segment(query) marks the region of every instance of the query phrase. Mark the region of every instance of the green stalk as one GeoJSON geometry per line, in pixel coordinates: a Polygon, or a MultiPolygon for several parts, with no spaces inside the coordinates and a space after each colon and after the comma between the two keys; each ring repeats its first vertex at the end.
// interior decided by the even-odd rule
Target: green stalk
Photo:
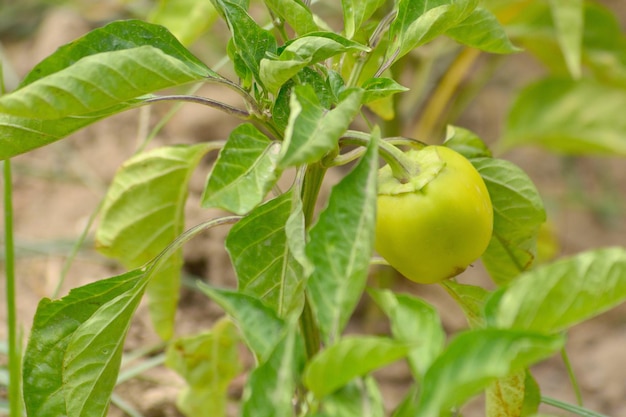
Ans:
{"type": "MultiPolygon", "coordinates": [[[[390,167],[393,175],[400,183],[404,184],[409,182],[411,178],[419,174],[420,168],[418,164],[407,157],[404,152],[386,140],[379,140],[379,147],[380,155],[390,167]]],[[[369,134],[357,131],[348,130],[342,139],[343,143],[363,146],[367,146],[370,140],[369,134]]]]}
{"type": "MultiPolygon", "coordinates": [[[[326,168],[320,163],[309,165],[304,173],[301,192],[305,225],[307,229],[311,226],[315,210],[316,203],[326,170],[326,168]]],[[[308,295],[306,293],[303,311],[300,317],[300,326],[304,338],[307,355],[309,359],[319,352],[321,343],[320,331],[311,308],[308,295]]]]}
{"type": "Polygon", "coordinates": [[[18,338],[17,325],[15,286],[15,262],[13,231],[12,183],[10,160],[4,160],[4,215],[5,237],[5,264],[8,337],[9,381],[9,404],[11,417],[22,417],[21,378],[21,350],[18,338]]]}
{"type": "Polygon", "coordinates": [[[577,380],[570,362],[569,357],[565,348],[561,348],[561,356],[568,373],[568,376],[575,394],[577,400],[577,404],[582,407],[583,406],[583,402],[581,390],[577,380]]]}
{"type": "MultiPolygon", "coordinates": [[[[4,194],[5,261],[6,293],[8,338],[9,380],[8,394],[10,417],[22,417],[21,361],[21,347],[18,339],[16,306],[15,273],[15,251],[13,229],[12,179],[10,158],[3,163],[4,194]]],[[[4,75],[2,63],[0,60],[0,96],[5,94],[4,75]]]]}
{"type": "Polygon", "coordinates": [[[548,405],[570,412],[578,416],[585,417],[608,417],[606,415],[586,409],[582,407],[561,401],[550,397],[542,396],[541,398],[541,402],[548,405]]]}

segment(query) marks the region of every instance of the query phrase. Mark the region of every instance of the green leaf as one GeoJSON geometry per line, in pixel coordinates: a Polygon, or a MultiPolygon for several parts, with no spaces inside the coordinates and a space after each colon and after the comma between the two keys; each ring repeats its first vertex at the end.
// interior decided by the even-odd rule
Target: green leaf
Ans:
{"type": "Polygon", "coordinates": [[[281,86],[295,75],[302,69],[310,65],[323,61],[336,55],[348,51],[367,51],[370,49],[356,42],[351,41],[336,34],[328,32],[313,32],[295,39],[289,42],[276,59],[263,58],[260,63],[260,76],[264,84],[269,91],[276,94],[281,86]]]}
{"type": "Polygon", "coordinates": [[[248,346],[261,364],[266,361],[285,333],[285,323],[276,314],[273,310],[266,306],[257,298],[231,290],[215,288],[198,281],[199,289],[223,308],[229,316],[236,321],[248,346]]]}
{"type": "Polygon", "coordinates": [[[233,38],[231,38],[227,45],[227,53],[229,57],[233,64],[233,68],[236,74],[240,79],[240,83],[242,87],[247,89],[251,89],[253,82],[253,73],[248,67],[246,63],[241,56],[241,54],[237,50],[233,38]]]}
{"type": "Polygon", "coordinates": [[[584,4],[583,0],[549,0],[550,7],[556,31],[556,36],[563,54],[569,71],[573,78],[580,78],[582,73],[581,62],[581,54],[584,25],[584,4]]]}
{"type": "Polygon", "coordinates": [[[385,409],[381,392],[374,377],[368,376],[361,379],[356,379],[333,393],[326,396],[321,403],[321,407],[324,411],[324,416],[328,417],[332,416],[341,417],[385,417],[385,409]]]}
{"type": "Polygon", "coordinates": [[[35,118],[21,117],[0,113],[0,160],[4,160],[14,156],[51,143],[63,138],[80,129],[114,114],[143,104],[145,100],[135,99],[94,113],[77,116],[71,116],[53,120],[44,120],[35,118]]]}
{"type": "Polygon", "coordinates": [[[596,77],[604,82],[618,86],[626,89],[626,36],[616,15],[604,6],[596,3],[584,2],[584,21],[585,29],[583,33],[583,61],[593,72],[596,77]]]}
{"type": "Polygon", "coordinates": [[[394,80],[389,78],[371,78],[363,83],[362,87],[365,91],[363,97],[363,103],[369,103],[373,101],[383,99],[391,96],[391,95],[403,92],[410,90],[409,89],[399,84],[394,80]]]}
{"type": "Polygon", "coordinates": [[[394,58],[394,62],[410,51],[430,41],[461,23],[471,14],[478,4],[478,0],[400,0],[398,6],[398,13],[389,30],[392,43],[388,49],[394,58]]]}
{"type": "Polygon", "coordinates": [[[535,259],[537,234],[541,225],[546,219],[542,201],[533,183],[522,170],[510,162],[500,159],[480,158],[470,160],[484,179],[491,198],[494,211],[494,229],[492,238],[486,251],[481,257],[494,282],[498,284],[503,284],[511,280],[530,267],[535,259]]]}
{"type": "Polygon", "coordinates": [[[541,400],[541,395],[540,388],[530,372],[529,370],[517,372],[507,377],[498,380],[488,387],[486,393],[486,417],[522,417],[535,416],[538,410],[541,400]]]}
{"type": "MultiPolygon", "coordinates": [[[[294,313],[299,314],[303,305],[307,265],[302,265],[302,256],[296,257],[288,240],[305,242],[304,228],[290,229],[290,233],[299,234],[288,236],[287,224],[294,212],[299,211],[297,215],[301,217],[301,208],[295,200],[300,197],[292,191],[284,194],[256,208],[247,216],[234,225],[226,240],[226,248],[230,256],[237,275],[239,292],[257,297],[274,310],[281,318],[294,313]]],[[[302,255],[303,249],[300,249],[298,255],[302,255]]]]}
{"type": "Polygon", "coordinates": [[[375,128],[366,153],[357,166],[332,189],[328,204],[311,230],[306,250],[308,256],[315,268],[308,282],[308,289],[314,313],[318,320],[323,335],[327,341],[337,340],[359,300],[365,287],[373,245],[376,203],[376,186],[378,166],[377,148],[380,132],[375,128]]]}
{"type": "Polygon", "coordinates": [[[484,157],[492,157],[492,153],[480,137],[479,137],[474,133],[466,129],[449,125],[447,128],[446,137],[444,145],[454,150],[469,159],[484,157]]]}
{"type": "Polygon", "coordinates": [[[142,298],[145,288],[145,280],[134,287],[101,306],[98,310],[79,326],[71,336],[63,361],[63,392],[67,408],[67,415],[79,417],[93,417],[106,415],[111,394],[116,382],[123,351],[123,344],[134,313],[142,298]]]}
{"type": "Polygon", "coordinates": [[[495,15],[486,8],[478,7],[461,22],[457,25],[447,30],[445,34],[458,42],[490,53],[507,54],[521,51],[521,49],[514,46],[509,39],[503,27],[498,21],[495,15]]]}
{"type": "Polygon", "coordinates": [[[203,0],[160,0],[158,4],[149,15],[149,20],[153,23],[162,25],[168,28],[183,44],[190,45],[212,26],[218,16],[216,11],[209,1],[203,0]]]}
{"type": "Polygon", "coordinates": [[[443,349],[446,336],[437,310],[432,306],[419,298],[404,294],[396,294],[389,290],[378,290],[370,289],[369,292],[376,302],[390,319],[392,333],[395,339],[409,343],[412,347],[408,355],[408,361],[417,380],[421,380],[426,370],[443,349]]]}
{"type": "Polygon", "coordinates": [[[473,328],[480,328],[485,326],[485,320],[483,311],[485,303],[491,292],[488,291],[481,286],[461,284],[449,279],[448,281],[442,282],[443,286],[454,299],[464,312],[469,324],[473,328]]]}
{"type": "Polygon", "coordinates": [[[616,247],[592,250],[539,267],[525,273],[508,286],[497,290],[487,304],[488,320],[493,326],[547,332],[559,332],[608,310],[626,300],[626,249],[616,247]]]}
{"type": "Polygon", "coordinates": [[[232,131],[226,144],[221,150],[213,168],[202,196],[202,207],[219,207],[237,214],[245,214],[263,201],[269,191],[275,184],[279,175],[276,167],[280,148],[280,144],[272,141],[254,126],[246,123],[239,126],[232,131]]]}
{"type": "Polygon", "coordinates": [[[525,384],[526,371],[520,370],[504,378],[499,379],[493,382],[486,390],[486,417],[517,417],[521,416],[521,412],[524,404],[525,384]]]}
{"type": "Polygon", "coordinates": [[[385,2],[384,0],[341,0],[344,20],[344,32],[347,38],[352,38],[361,27],[385,2]]]}
{"type": "Polygon", "coordinates": [[[525,387],[524,397],[524,401],[521,413],[521,417],[531,416],[535,415],[538,411],[539,406],[541,402],[541,393],[540,388],[537,382],[529,370],[527,369],[525,374],[524,389],[525,387]]]}
{"type": "Polygon", "coordinates": [[[315,22],[315,18],[309,8],[300,0],[266,0],[266,5],[278,16],[283,20],[288,23],[297,34],[301,35],[319,30],[315,22]]]}
{"type": "Polygon", "coordinates": [[[72,290],[68,295],[59,300],[41,299],[34,318],[33,325],[24,357],[23,379],[24,383],[24,400],[28,415],[34,417],[54,417],[67,414],[64,392],[63,373],[63,360],[72,336],[82,324],[86,322],[100,307],[121,295],[130,291],[139,284],[144,277],[144,270],[133,270],[121,275],[89,284],[72,290]]]}
{"type": "MultiPolygon", "coordinates": [[[[35,81],[70,67],[83,58],[106,52],[121,51],[146,46],[157,48],[170,57],[188,66],[191,72],[214,78],[221,78],[191,53],[164,27],[138,20],[130,20],[116,21],[94,30],[80,38],[59,48],[52,54],[35,66],[22,82],[20,86],[23,87],[35,81]]],[[[101,81],[98,76],[93,83],[97,85],[101,81]]]]}
{"type": "Polygon", "coordinates": [[[293,402],[299,370],[298,363],[298,353],[297,334],[295,326],[291,325],[289,329],[273,351],[267,361],[263,363],[252,371],[249,376],[248,382],[244,390],[242,401],[242,417],[293,417],[293,402]]]}
{"type": "Polygon", "coordinates": [[[190,417],[225,417],[229,384],[243,369],[239,356],[238,348],[239,336],[237,328],[232,322],[226,319],[222,319],[213,326],[211,331],[176,339],[169,344],[166,354],[166,365],[175,371],[185,379],[187,385],[178,396],[177,407],[186,415],[190,417]]]}
{"type": "Polygon", "coordinates": [[[626,121],[621,114],[621,109],[626,107],[626,90],[609,87],[588,79],[577,82],[563,79],[547,78],[526,87],[516,99],[506,121],[503,145],[509,148],[522,145],[539,145],[553,151],[565,154],[575,154],[626,155],[626,121]]]}
{"type": "Polygon", "coordinates": [[[167,54],[160,49],[146,45],[134,48],[100,53],[85,57],[68,67],[37,80],[10,93],[0,97],[0,110],[8,115],[47,120],[84,115],[104,110],[152,92],[202,79],[208,76],[207,72],[167,54]]]}
{"type": "MultiPolygon", "coordinates": [[[[314,90],[318,100],[322,108],[327,109],[332,105],[338,103],[339,99],[334,96],[331,87],[325,78],[319,73],[310,67],[304,67],[298,74],[298,79],[300,84],[310,85],[314,90]]],[[[273,119],[277,126],[281,131],[285,130],[288,124],[291,111],[290,104],[292,93],[295,84],[293,80],[288,80],[279,91],[276,97],[272,111],[273,119]]]]}
{"type": "Polygon", "coordinates": [[[410,345],[384,337],[364,336],[347,336],[320,352],[308,363],[303,376],[303,384],[319,398],[329,394],[344,386],[354,378],[365,375],[372,371],[396,361],[406,356],[410,350],[410,345]]]}
{"type": "Polygon", "coordinates": [[[347,129],[360,110],[363,91],[359,89],[355,89],[348,92],[345,97],[334,109],[327,111],[321,106],[314,89],[309,85],[298,85],[293,90],[290,103],[290,114],[285,133],[285,141],[281,150],[279,166],[283,168],[317,161],[327,153],[336,148],[339,139],[347,129]]]}
{"type": "Polygon", "coordinates": [[[233,1],[227,0],[211,0],[214,6],[225,19],[232,34],[232,44],[236,53],[258,82],[262,84],[262,80],[259,76],[259,67],[261,59],[265,57],[266,53],[276,54],[276,40],[270,32],[260,27],[241,5],[233,1]]]}
{"type": "Polygon", "coordinates": [[[528,332],[494,329],[479,329],[463,332],[454,338],[443,353],[436,359],[426,373],[417,405],[416,415],[423,417],[438,417],[442,411],[463,403],[471,397],[485,388],[496,379],[505,377],[550,356],[564,346],[564,338],[559,335],[551,336],[528,332]]]}
{"type": "MultiPolygon", "coordinates": [[[[196,166],[209,149],[208,145],[200,144],[191,146],[183,145],[158,148],[135,156],[126,161],[116,175],[107,193],[102,207],[100,224],[96,232],[96,241],[99,250],[107,256],[117,259],[129,268],[138,267],[156,256],[170,243],[184,231],[184,208],[188,192],[188,182],[196,166]]],[[[175,313],[178,300],[180,281],[180,268],[183,263],[181,252],[170,258],[166,266],[160,269],[148,286],[150,312],[157,331],[162,338],[167,339],[171,337],[175,313]]]]}

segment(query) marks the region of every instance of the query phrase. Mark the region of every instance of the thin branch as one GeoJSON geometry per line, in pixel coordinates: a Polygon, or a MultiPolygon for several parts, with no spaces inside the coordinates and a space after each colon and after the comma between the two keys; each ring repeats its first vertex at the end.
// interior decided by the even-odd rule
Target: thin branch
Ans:
{"type": "Polygon", "coordinates": [[[167,96],[155,96],[146,100],[146,102],[175,101],[180,101],[196,103],[220,110],[226,113],[245,120],[250,119],[250,114],[246,111],[226,104],[218,101],[203,97],[190,95],[169,95],[167,96]]]}

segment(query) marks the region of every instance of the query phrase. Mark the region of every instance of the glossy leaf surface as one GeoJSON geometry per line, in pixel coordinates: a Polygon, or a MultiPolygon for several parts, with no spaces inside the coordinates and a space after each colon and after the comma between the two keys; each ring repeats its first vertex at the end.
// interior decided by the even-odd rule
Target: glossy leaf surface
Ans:
{"type": "Polygon", "coordinates": [[[308,288],[313,308],[319,321],[319,325],[326,340],[337,340],[360,298],[366,283],[369,267],[369,262],[373,247],[373,235],[376,205],[376,187],[378,163],[377,152],[377,134],[375,132],[367,152],[356,167],[333,188],[328,205],[310,231],[310,239],[305,250],[315,268],[308,282],[308,288]]]}

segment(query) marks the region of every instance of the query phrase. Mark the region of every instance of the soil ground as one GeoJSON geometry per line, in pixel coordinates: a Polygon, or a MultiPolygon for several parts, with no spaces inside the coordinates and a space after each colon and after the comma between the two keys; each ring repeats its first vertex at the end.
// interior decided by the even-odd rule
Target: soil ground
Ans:
{"type": "MultiPolygon", "coordinates": [[[[150,115],[146,110],[130,111],[85,129],[67,139],[14,159],[14,203],[18,261],[18,312],[23,332],[27,335],[38,301],[53,294],[71,246],[84,229],[119,165],[132,154],[147,125],[152,125],[164,109],[156,107],[150,115]]],[[[626,162],[615,158],[562,158],[536,148],[525,148],[503,155],[524,169],[535,182],[545,201],[554,230],[560,257],[597,247],[616,245],[626,246],[626,162]],[[608,191],[599,185],[608,182],[608,191]]],[[[579,380],[587,407],[614,417],[626,415],[626,307],[621,306],[571,330],[567,347],[573,367],[579,380]]],[[[55,9],[47,13],[36,31],[28,39],[4,43],[6,55],[18,79],[58,46],[75,38],[91,28],[82,14],[63,9],[55,9]]],[[[521,56],[511,59],[485,88],[458,124],[474,130],[488,141],[494,141],[501,130],[501,122],[515,85],[511,80],[521,65],[531,74],[535,65],[521,56]]],[[[157,367],[118,387],[116,394],[148,417],[179,417],[174,404],[181,380],[168,369],[157,367]]],[[[186,105],[154,140],[156,145],[225,138],[237,121],[210,110],[186,105]]],[[[233,285],[233,275],[222,244],[228,230],[220,230],[198,237],[185,250],[186,272],[217,285],[233,285]]],[[[122,269],[92,251],[89,238],[70,268],[60,291],[61,296],[74,287],[119,273],[122,269]]],[[[208,327],[222,313],[203,296],[185,288],[181,301],[177,333],[186,334],[208,327]]],[[[435,286],[421,286],[398,280],[394,285],[399,290],[421,295],[439,308],[447,331],[454,331],[466,326],[462,315],[445,293],[435,286]]],[[[575,401],[561,358],[554,358],[534,367],[534,373],[546,395],[569,401],[575,401]]],[[[409,377],[407,369],[400,364],[378,373],[384,396],[391,405],[401,399],[409,377]]],[[[127,351],[159,345],[143,305],[135,320],[127,341],[127,351]]],[[[200,209],[198,204],[209,163],[201,167],[192,181],[187,216],[189,226],[216,216],[215,212],[200,209]]],[[[349,330],[355,332],[386,331],[385,319],[365,301],[359,308],[349,330]]],[[[478,265],[462,275],[462,282],[489,284],[482,268],[478,265]]],[[[207,95],[236,103],[236,98],[221,90],[202,92],[207,95]]],[[[480,398],[467,406],[465,415],[480,415],[481,403],[480,398]]],[[[234,399],[242,393],[240,379],[230,388],[234,399]]],[[[113,405],[110,416],[122,416],[122,412],[113,405]]],[[[5,328],[0,327],[0,341],[6,339],[5,328]]],[[[0,320],[5,321],[2,308],[0,320]]],[[[0,295],[4,300],[4,285],[0,295]]]]}

